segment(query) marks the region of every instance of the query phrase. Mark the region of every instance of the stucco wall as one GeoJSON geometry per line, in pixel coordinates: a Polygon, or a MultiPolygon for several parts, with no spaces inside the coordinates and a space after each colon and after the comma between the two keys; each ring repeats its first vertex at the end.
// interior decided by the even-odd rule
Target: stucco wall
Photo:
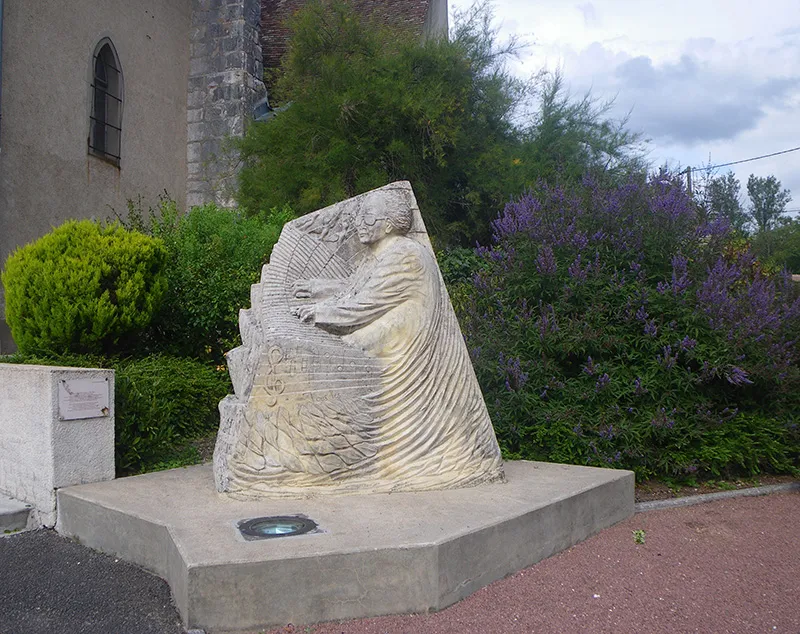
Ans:
{"type": "Polygon", "coordinates": [[[56,488],[114,479],[114,370],[4,364],[0,363],[0,493],[33,506],[35,523],[50,527],[56,523],[56,488]],[[79,379],[106,380],[109,411],[105,417],[64,420],[60,417],[59,382],[79,379]]]}
{"type": "MultiPolygon", "coordinates": [[[[192,0],[36,0],[5,0],[4,5],[2,65],[2,119],[0,123],[0,266],[15,247],[33,240],[68,218],[107,218],[114,211],[125,212],[127,200],[141,196],[146,204],[155,203],[164,189],[182,205],[186,197],[187,91],[192,0]],[[91,98],[92,53],[103,36],[111,39],[119,57],[125,85],[120,168],[87,154],[91,98]]],[[[8,332],[0,322],[0,352],[9,352],[8,332]]],[[[0,291],[0,319],[5,313],[0,291]]]]}

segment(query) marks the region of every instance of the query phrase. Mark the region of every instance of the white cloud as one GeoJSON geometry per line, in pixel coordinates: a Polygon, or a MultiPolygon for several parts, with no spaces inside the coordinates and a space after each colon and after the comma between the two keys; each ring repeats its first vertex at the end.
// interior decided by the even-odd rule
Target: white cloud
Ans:
{"type": "MultiPolygon", "coordinates": [[[[655,164],[707,165],[710,153],[713,163],[733,161],[800,145],[800,12],[796,0],[771,0],[767,5],[746,0],[599,0],[568,2],[561,0],[495,0],[495,13],[502,35],[516,34],[534,43],[512,69],[521,76],[529,76],[543,68],[561,68],[571,90],[580,95],[589,88],[598,99],[616,98],[616,112],[621,115],[632,109],[630,126],[653,139],[651,157],[655,164]]],[[[773,174],[796,193],[793,205],[800,207],[800,152],[734,167],[743,184],[751,172],[760,175],[773,174]]],[[[467,0],[450,0],[451,5],[468,5],[467,0]]]]}

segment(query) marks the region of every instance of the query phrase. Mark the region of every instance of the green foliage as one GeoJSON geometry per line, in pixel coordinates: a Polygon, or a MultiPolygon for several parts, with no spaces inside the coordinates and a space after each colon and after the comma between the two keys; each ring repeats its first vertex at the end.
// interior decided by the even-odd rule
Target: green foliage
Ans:
{"type": "Polygon", "coordinates": [[[148,465],[147,471],[152,472],[173,469],[197,464],[201,462],[201,456],[197,448],[190,444],[186,444],[173,452],[162,460],[148,465]]]}
{"type": "Polygon", "coordinates": [[[439,268],[444,280],[449,287],[453,288],[459,283],[471,280],[472,276],[479,270],[484,268],[483,259],[472,249],[461,247],[447,248],[437,254],[439,268]]]}
{"type": "Polygon", "coordinates": [[[153,320],[147,344],[152,350],[205,359],[218,363],[222,361],[224,353],[238,344],[238,311],[248,306],[250,286],[259,280],[262,266],[266,262],[285,222],[293,218],[289,208],[275,209],[261,217],[247,217],[237,211],[219,208],[212,204],[194,208],[184,215],[179,215],[173,201],[163,200],[158,211],[152,210],[146,219],[135,206],[128,221],[158,237],[165,244],[168,255],[166,271],[169,284],[161,309],[153,320]]]}
{"type": "Polygon", "coordinates": [[[769,265],[778,268],[785,268],[795,274],[800,274],[800,220],[794,219],[774,229],[756,234],[752,240],[752,247],[755,254],[769,265]]]}
{"type": "Polygon", "coordinates": [[[192,359],[155,355],[140,359],[108,358],[96,355],[69,355],[37,356],[17,354],[1,358],[3,362],[78,367],[109,368],[115,370],[115,449],[116,471],[121,475],[187,464],[197,453],[184,443],[215,429],[219,423],[218,402],[231,390],[227,372],[192,359]],[[176,457],[176,448],[180,448],[176,457]]]}
{"type": "MultiPolygon", "coordinates": [[[[517,164],[525,177],[524,186],[530,186],[538,180],[550,181],[557,177],[561,180],[579,181],[587,172],[610,182],[633,173],[646,173],[646,165],[638,150],[639,136],[625,129],[626,119],[618,121],[608,117],[613,101],[599,102],[588,93],[576,100],[565,90],[561,73],[557,72],[544,78],[533,120],[521,129],[522,139],[517,164]]],[[[523,190],[519,189],[512,192],[515,196],[523,190]]]]}
{"type": "Polygon", "coordinates": [[[192,359],[155,355],[146,358],[125,360],[114,363],[116,374],[116,458],[118,471],[144,470],[165,460],[179,441],[197,437],[216,428],[219,424],[218,403],[228,392],[230,388],[227,372],[222,368],[216,369],[192,359]]]}
{"type": "MultiPolygon", "coordinates": [[[[661,176],[648,183],[631,182],[610,190],[589,182],[583,188],[544,187],[509,205],[494,224],[495,244],[478,252],[482,260],[466,274],[451,277],[450,286],[473,361],[501,446],[507,457],[634,469],[639,477],[691,477],[698,475],[754,474],[762,470],[796,472],[800,461],[800,367],[795,343],[800,332],[800,302],[790,280],[766,272],[747,250],[746,242],[733,240],[726,223],[703,221],[690,199],[676,183],[661,176]]],[[[458,268],[444,262],[443,270],[458,268]]]]}
{"type": "Polygon", "coordinates": [[[241,173],[239,201],[250,214],[289,202],[301,215],[398,179],[411,180],[428,229],[442,244],[473,243],[476,238],[487,238],[489,222],[509,197],[556,170],[568,169],[580,175],[588,168],[620,165],[636,138],[605,118],[605,110],[587,98],[575,105],[564,94],[559,76],[546,83],[542,75],[526,83],[513,77],[504,64],[519,48],[516,42],[498,45],[486,3],[456,18],[451,38],[420,42],[418,36],[367,23],[345,2],[311,2],[291,20],[291,46],[283,62],[275,93],[277,100],[292,104],[267,122],[251,125],[241,145],[245,166],[241,173]],[[529,114],[531,100],[542,84],[545,88],[539,113],[529,114]]]}
{"type": "Polygon", "coordinates": [[[635,544],[640,545],[645,544],[646,534],[645,530],[641,529],[636,529],[632,531],[633,540],[635,544]]]}
{"type": "Polygon", "coordinates": [[[162,242],[137,232],[128,231],[118,225],[103,226],[91,221],[67,222],[36,241],[18,249],[8,257],[2,279],[6,293],[6,318],[15,341],[21,351],[27,353],[105,352],[124,349],[132,345],[132,338],[149,324],[161,301],[167,286],[164,270],[166,252],[162,242]]]}
{"type": "Polygon", "coordinates": [[[710,213],[727,218],[734,229],[743,233],[749,218],[742,208],[740,200],[740,183],[731,170],[723,176],[711,178],[706,185],[705,190],[706,205],[710,213]]]}
{"type": "Polygon", "coordinates": [[[749,214],[757,232],[764,232],[776,227],[783,216],[786,206],[792,199],[789,189],[781,190],[781,183],[772,175],[765,177],[757,177],[751,174],[748,180],[747,188],[751,203],[749,214]]]}

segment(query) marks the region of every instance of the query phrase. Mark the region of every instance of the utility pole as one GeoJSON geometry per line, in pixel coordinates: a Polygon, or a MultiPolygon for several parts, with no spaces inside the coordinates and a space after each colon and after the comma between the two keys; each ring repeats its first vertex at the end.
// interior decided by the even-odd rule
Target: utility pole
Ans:
{"type": "Polygon", "coordinates": [[[685,173],[686,173],[687,187],[688,193],[691,197],[693,195],[692,184],[692,169],[691,167],[687,167],[685,173]]]}

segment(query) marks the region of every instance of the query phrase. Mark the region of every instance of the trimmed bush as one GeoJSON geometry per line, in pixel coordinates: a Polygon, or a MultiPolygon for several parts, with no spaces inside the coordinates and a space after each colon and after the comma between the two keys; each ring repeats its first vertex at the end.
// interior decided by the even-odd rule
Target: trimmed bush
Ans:
{"type": "Polygon", "coordinates": [[[164,270],[166,252],[161,241],[116,225],[102,226],[95,222],[86,220],[67,222],[36,241],[18,249],[7,259],[2,277],[6,299],[6,318],[17,346],[24,353],[97,353],[115,351],[129,345],[131,336],[147,326],[159,305],[167,286],[164,270]]]}
{"type": "MultiPolygon", "coordinates": [[[[650,182],[634,181],[616,189],[605,189],[588,180],[575,190],[544,186],[508,205],[494,224],[493,246],[479,249],[480,263],[471,265],[472,274],[450,282],[477,374],[504,453],[509,457],[630,468],[640,477],[753,474],[765,470],[796,473],[800,454],[800,299],[787,276],[770,274],[731,233],[726,220],[704,221],[679,183],[662,174],[650,182]]],[[[460,255],[442,268],[452,273],[470,262],[460,255]]]]}
{"type": "Polygon", "coordinates": [[[0,357],[0,362],[79,367],[109,368],[115,370],[115,449],[116,471],[120,475],[147,471],[158,467],[161,462],[173,460],[187,441],[214,431],[219,424],[218,403],[231,389],[227,373],[222,367],[214,368],[195,360],[158,355],[140,359],[124,359],[106,358],[95,355],[66,355],[45,357],[19,354],[0,357]]]}

